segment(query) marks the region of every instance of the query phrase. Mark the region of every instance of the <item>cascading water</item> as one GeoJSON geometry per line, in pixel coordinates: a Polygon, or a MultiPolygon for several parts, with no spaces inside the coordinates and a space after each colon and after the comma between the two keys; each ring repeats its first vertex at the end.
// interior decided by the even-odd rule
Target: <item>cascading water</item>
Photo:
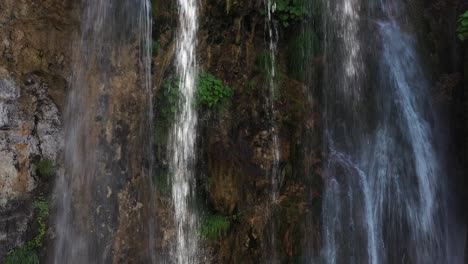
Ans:
{"type": "Polygon", "coordinates": [[[271,212],[270,221],[268,226],[269,230],[267,237],[268,244],[266,248],[265,255],[267,263],[278,263],[277,250],[277,243],[275,235],[276,224],[275,221],[275,208],[279,193],[279,187],[280,183],[279,174],[279,143],[278,130],[275,118],[275,96],[277,92],[276,89],[276,66],[277,44],[278,33],[276,24],[273,19],[273,17],[276,7],[275,0],[266,0],[266,26],[268,34],[269,58],[266,62],[270,65],[265,65],[268,70],[267,91],[267,109],[269,126],[271,137],[272,164],[269,173],[271,184],[271,212]]]}
{"type": "Polygon", "coordinates": [[[270,174],[272,185],[272,201],[276,203],[279,191],[279,181],[278,177],[279,163],[279,147],[278,130],[275,119],[275,103],[274,103],[276,91],[276,61],[277,45],[276,41],[278,34],[276,25],[272,18],[276,8],[276,3],[272,0],[268,0],[266,5],[267,7],[267,25],[269,41],[270,65],[266,65],[269,69],[268,84],[268,94],[267,103],[269,116],[269,120],[271,128],[272,140],[273,161],[270,174]]]}
{"type": "Polygon", "coordinates": [[[195,147],[197,118],[196,110],[194,107],[194,97],[196,88],[197,70],[196,51],[198,20],[198,9],[196,0],[178,0],[179,20],[179,30],[177,38],[176,66],[180,81],[179,87],[180,91],[179,111],[176,117],[175,123],[172,129],[169,147],[170,165],[170,170],[173,176],[172,181],[172,195],[174,210],[174,218],[176,226],[176,239],[174,247],[171,253],[173,261],[180,264],[194,263],[198,263],[198,219],[194,207],[195,183],[194,175],[195,147]]]}
{"type": "Polygon", "coordinates": [[[436,146],[437,139],[432,123],[435,119],[430,99],[429,84],[426,80],[410,29],[403,29],[408,20],[405,16],[407,7],[401,1],[381,1],[337,0],[325,2],[325,56],[328,64],[325,71],[324,100],[325,146],[328,156],[325,166],[325,187],[323,201],[323,246],[322,257],[326,263],[458,263],[455,252],[451,252],[448,222],[450,217],[445,209],[447,198],[444,172],[436,146]],[[364,43],[369,52],[362,51],[364,43]]]}
{"type": "MultiPolygon", "coordinates": [[[[117,261],[119,244],[123,238],[119,231],[119,191],[125,188],[126,181],[139,175],[146,175],[143,181],[149,182],[152,168],[151,140],[152,136],[151,61],[151,13],[150,0],[83,0],[83,11],[80,38],[75,42],[73,73],[64,117],[65,133],[64,173],[57,179],[55,192],[57,204],[56,237],[53,259],[53,263],[106,263],[117,261]]],[[[153,218],[149,216],[147,228],[142,228],[150,236],[142,242],[147,244],[147,256],[141,256],[144,260],[154,262],[153,218]]],[[[153,198],[150,194],[143,203],[151,210],[153,198]]]]}

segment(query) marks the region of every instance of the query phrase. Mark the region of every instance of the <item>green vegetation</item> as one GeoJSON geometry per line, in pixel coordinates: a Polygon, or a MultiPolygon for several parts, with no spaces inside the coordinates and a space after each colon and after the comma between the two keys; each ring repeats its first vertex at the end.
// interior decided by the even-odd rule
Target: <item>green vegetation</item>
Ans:
{"type": "Polygon", "coordinates": [[[152,54],[154,55],[158,55],[159,53],[161,48],[160,45],[159,41],[157,41],[153,40],[152,43],[152,54]]]}
{"type": "Polygon", "coordinates": [[[169,194],[171,190],[170,175],[167,168],[159,168],[157,169],[156,169],[154,174],[153,177],[153,181],[158,191],[163,194],[169,194]]]}
{"type": "Polygon", "coordinates": [[[268,50],[264,50],[257,55],[256,62],[257,67],[258,67],[263,74],[268,75],[270,74],[272,66],[273,60],[273,58],[270,51],[268,50]]]}
{"type": "Polygon", "coordinates": [[[5,264],[39,264],[39,258],[37,252],[43,245],[43,239],[45,235],[46,229],[46,219],[49,214],[49,205],[47,200],[43,196],[39,196],[33,203],[33,207],[35,210],[37,215],[36,220],[38,224],[39,228],[38,233],[34,238],[21,247],[20,247],[9,252],[5,260],[5,264]]]}
{"type": "Polygon", "coordinates": [[[39,264],[39,258],[36,252],[35,251],[23,246],[13,251],[8,254],[5,260],[5,264],[39,264]]]}
{"type": "Polygon", "coordinates": [[[171,125],[174,121],[176,114],[178,110],[180,94],[180,89],[179,87],[180,83],[179,78],[173,77],[169,77],[163,84],[159,93],[155,100],[157,109],[156,110],[155,135],[155,143],[158,145],[163,145],[166,141],[167,137],[167,133],[171,125]]]}
{"type": "Polygon", "coordinates": [[[458,25],[457,30],[458,38],[462,41],[463,41],[468,38],[468,10],[458,18],[458,25]]]}
{"type": "Polygon", "coordinates": [[[300,21],[304,19],[309,15],[304,0],[271,0],[276,8],[273,14],[273,17],[275,21],[280,23],[282,26],[287,27],[290,25],[300,21]]]}
{"type": "Polygon", "coordinates": [[[198,81],[196,99],[197,105],[198,105],[212,109],[216,108],[218,109],[224,107],[229,101],[233,95],[232,89],[226,85],[224,85],[222,81],[218,79],[214,76],[208,73],[201,73],[199,76],[198,81]]]}
{"type": "Polygon", "coordinates": [[[230,222],[229,221],[226,217],[219,215],[210,215],[206,216],[202,224],[201,229],[201,234],[204,238],[212,241],[220,239],[222,236],[226,235],[229,230],[230,226],[230,222]]]}
{"type": "Polygon", "coordinates": [[[287,53],[288,55],[288,71],[290,75],[298,80],[304,80],[306,72],[311,72],[307,68],[311,63],[315,56],[317,56],[320,52],[320,42],[318,37],[313,30],[308,30],[302,32],[291,40],[288,45],[287,53]]]}
{"type": "Polygon", "coordinates": [[[162,117],[165,121],[169,122],[173,121],[174,117],[178,110],[178,106],[180,95],[180,82],[179,78],[171,78],[167,79],[164,83],[162,87],[162,96],[159,101],[162,107],[161,110],[162,117]]]}
{"type": "Polygon", "coordinates": [[[55,175],[55,167],[53,161],[48,159],[43,159],[36,163],[36,172],[40,177],[45,178],[49,178],[55,175]]]}

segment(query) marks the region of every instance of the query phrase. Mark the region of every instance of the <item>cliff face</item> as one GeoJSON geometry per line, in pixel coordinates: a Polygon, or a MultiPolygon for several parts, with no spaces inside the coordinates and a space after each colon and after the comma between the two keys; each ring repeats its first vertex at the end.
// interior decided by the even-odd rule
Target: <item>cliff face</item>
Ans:
{"type": "Polygon", "coordinates": [[[63,146],[61,109],[63,109],[66,84],[70,69],[70,59],[71,49],[70,40],[75,28],[75,23],[70,1],[14,1],[6,0],[0,4],[0,156],[0,259],[11,249],[21,245],[35,233],[32,204],[33,197],[41,192],[47,195],[52,185],[48,184],[52,179],[38,173],[38,165],[51,161],[60,169],[60,151],[63,146]]]}
{"type": "MultiPolygon", "coordinates": [[[[210,74],[233,90],[233,96],[221,107],[197,106],[199,117],[197,151],[197,180],[203,228],[211,217],[217,217],[229,226],[215,236],[203,235],[203,247],[207,249],[207,263],[260,263],[274,251],[282,263],[293,263],[316,257],[320,246],[321,162],[320,75],[322,59],[319,44],[315,47],[304,39],[320,40],[320,22],[310,18],[293,22],[287,26],[278,22],[279,37],[276,64],[277,72],[274,120],[277,124],[277,131],[272,130],[267,108],[269,55],[263,1],[233,0],[203,0],[201,6],[198,52],[201,72],[210,74]],[[273,165],[273,133],[279,134],[280,157],[279,166],[280,188],[277,200],[271,203],[271,181],[269,173],[273,165]],[[296,52],[309,54],[307,73],[297,71],[305,69],[295,57],[296,52]]],[[[63,171],[63,115],[66,93],[71,73],[74,35],[79,29],[78,9],[73,1],[51,0],[7,0],[0,4],[0,260],[10,250],[22,245],[37,233],[33,203],[37,196],[50,194],[53,188],[54,175],[63,171]],[[42,161],[51,161],[56,172],[48,177],[38,169],[42,161]]],[[[113,153],[111,165],[116,167],[129,165],[130,177],[101,186],[89,199],[98,197],[105,201],[111,187],[113,214],[97,216],[86,220],[93,224],[112,218],[111,232],[104,235],[113,237],[113,256],[107,257],[115,263],[144,261],[146,228],[141,228],[141,222],[150,218],[144,209],[149,196],[140,169],[144,159],[139,151],[140,139],[131,138],[130,133],[141,133],[142,94],[135,95],[132,89],[139,85],[138,73],[127,69],[114,79],[111,107],[116,118],[107,131],[116,137],[111,141],[103,134],[101,144],[113,153]]],[[[165,85],[177,77],[173,67],[177,14],[175,0],[153,1],[153,83],[155,118],[155,174],[157,205],[157,252],[166,255],[175,235],[173,223],[166,152],[167,135],[171,120],[167,115],[165,85]]],[[[434,69],[435,96],[442,99],[441,105],[451,119],[448,126],[459,132],[465,127],[458,120],[466,118],[465,91],[468,66],[462,52],[468,54],[466,46],[456,45],[454,27],[447,31],[445,26],[456,24],[456,15],[468,7],[454,2],[434,1],[424,7],[424,14],[418,13],[425,32],[420,33],[434,69]]],[[[101,204],[74,204],[91,215],[101,204]]],[[[133,49],[128,49],[129,58],[137,57],[133,49]]],[[[456,141],[464,137],[465,131],[455,135],[456,141]]],[[[48,232],[49,240],[55,237],[51,228],[48,232]]],[[[452,147],[461,153],[466,148],[452,147]]],[[[102,132],[100,127],[95,129],[97,134],[102,132]]]]}
{"type": "MultiPolygon", "coordinates": [[[[269,120],[267,104],[269,69],[269,43],[265,22],[264,7],[262,1],[202,1],[201,6],[198,50],[201,73],[209,73],[233,90],[233,95],[224,106],[211,108],[201,105],[197,107],[199,116],[197,152],[197,191],[200,196],[203,219],[201,229],[210,224],[206,219],[215,216],[223,218],[229,222],[229,229],[213,239],[204,237],[204,247],[208,249],[208,259],[214,263],[254,263],[264,260],[275,251],[284,263],[298,261],[307,255],[305,247],[317,249],[320,240],[319,231],[320,189],[321,184],[320,113],[316,94],[318,79],[308,84],[292,76],[290,65],[295,63],[288,52],[296,34],[300,34],[307,24],[298,22],[287,29],[278,24],[280,33],[276,69],[278,77],[275,81],[277,88],[274,117],[278,131],[273,131],[269,120]],[[279,163],[280,191],[278,199],[272,203],[270,174],[273,164],[273,133],[279,133],[280,159],[279,163]],[[307,241],[315,241],[310,245],[304,245],[304,233],[308,236],[307,241]]],[[[156,1],[155,27],[153,37],[158,48],[154,61],[155,81],[157,166],[161,176],[166,171],[165,143],[167,128],[158,117],[164,116],[165,106],[157,103],[164,100],[165,83],[175,76],[172,64],[177,14],[173,3],[166,1],[156,1]]],[[[169,193],[165,190],[159,190],[159,219],[162,224],[161,235],[165,240],[159,245],[161,251],[167,251],[174,234],[170,212],[169,193]]],[[[316,54],[310,60],[319,61],[320,54],[316,54]]],[[[318,62],[314,68],[315,73],[321,69],[318,62]]],[[[167,182],[163,175],[159,182],[167,182]]]]}

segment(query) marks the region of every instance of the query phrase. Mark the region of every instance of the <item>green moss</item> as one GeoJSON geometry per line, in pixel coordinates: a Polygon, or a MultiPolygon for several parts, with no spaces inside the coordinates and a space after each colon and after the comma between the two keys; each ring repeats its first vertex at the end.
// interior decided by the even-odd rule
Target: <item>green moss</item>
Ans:
{"type": "Polygon", "coordinates": [[[180,83],[179,78],[171,77],[165,80],[161,88],[162,89],[158,94],[155,101],[156,105],[155,135],[155,145],[163,145],[166,143],[169,129],[174,120],[179,108],[180,88],[180,83]]]}
{"type": "Polygon", "coordinates": [[[37,254],[34,250],[29,249],[25,247],[21,247],[13,251],[8,254],[5,260],[5,264],[39,264],[39,258],[37,254]]]}
{"type": "Polygon", "coordinates": [[[161,47],[159,41],[155,40],[157,41],[153,40],[152,43],[152,54],[154,55],[158,55],[160,51],[161,47]]]}
{"type": "Polygon", "coordinates": [[[37,250],[43,246],[43,239],[45,235],[46,231],[46,220],[49,214],[49,205],[47,200],[43,196],[39,196],[33,203],[33,207],[36,212],[36,220],[39,226],[38,233],[34,238],[21,247],[15,249],[9,252],[5,260],[5,264],[39,264],[39,258],[37,254],[37,250]]]}
{"type": "Polygon", "coordinates": [[[465,13],[459,16],[458,21],[457,31],[458,37],[461,41],[463,41],[468,38],[468,9],[465,13]]]}
{"type": "Polygon", "coordinates": [[[48,159],[43,159],[36,163],[36,172],[39,176],[43,178],[47,178],[51,177],[55,175],[55,167],[53,161],[48,159]]]}
{"type": "Polygon", "coordinates": [[[320,50],[320,42],[318,37],[316,33],[310,30],[307,32],[302,32],[291,40],[288,45],[287,51],[288,57],[288,72],[290,75],[298,80],[304,80],[305,74],[308,72],[307,67],[313,59],[313,58],[319,54],[320,50]]]}
{"type": "Polygon", "coordinates": [[[233,92],[232,89],[214,76],[208,73],[201,73],[198,78],[196,98],[197,105],[207,108],[212,109],[219,109],[225,106],[233,96],[233,92]]]}
{"type": "Polygon", "coordinates": [[[166,194],[170,193],[171,189],[170,179],[170,175],[167,168],[161,168],[157,170],[156,169],[153,179],[154,182],[156,187],[160,193],[166,194]]]}
{"type": "Polygon", "coordinates": [[[210,215],[206,216],[202,224],[201,229],[201,234],[204,238],[212,241],[220,239],[222,236],[226,235],[229,230],[230,226],[230,222],[229,221],[226,217],[218,215],[210,215]]]}

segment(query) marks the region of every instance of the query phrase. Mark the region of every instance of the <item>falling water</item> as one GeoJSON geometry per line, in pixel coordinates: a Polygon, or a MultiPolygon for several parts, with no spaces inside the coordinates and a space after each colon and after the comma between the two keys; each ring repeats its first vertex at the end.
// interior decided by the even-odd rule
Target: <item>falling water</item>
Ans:
{"type": "Polygon", "coordinates": [[[276,83],[277,71],[276,66],[277,44],[278,33],[276,24],[273,18],[276,8],[276,4],[274,0],[266,0],[266,12],[267,16],[266,23],[266,27],[268,34],[269,56],[266,67],[268,69],[267,84],[268,93],[267,100],[267,109],[271,138],[272,163],[269,173],[271,184],[271,212],[267,235],[267,245],[265,253],[267,263],[278,263],[277,250],[277,240],[275,236],[275,232],[277,225],[275,221],[275,206],[278,198],[280,181],[279,176],[279,143],[278,130],[275,118],[275,98],[277,91],[276,83]]]}
{"type": "MultiPolygon", "coordinates": [[[[139,175],[151,175],[152,160],[151,141],[152,100],[151,95],[151,33],[150,0],[87,0],[82,3],[81,33],[74,46],[73,67],[64,118],[65,134],[64,172],[57,180],[55,192],[57,204],[56,237],[53,259],[53,263],[108,263],[117,260],[119,245],[123,238],[117,238],[119,231],[118,193],[124,188],[127,180],[139,175]]],[[[144,259],[154,259],[152,252],[154,248],[152,218],[148,224],[148,239],[143,239],[149,252],[144,259]]],[[[144,203],[149,205],[153,199],[146,197],[144,203]]],[[[143,180],[148,182],[149,176],[143,180]]]]}
{"type": "Polygon", "coordinates": [[[436,146],[436,138],[433,124],[435,118],[430,100],[429,87],[416,50],[416,43],[407,24],[406,7],[402,0],[370,2],[358,0],[325,1],[326,27],[325,54],[327,61],[324,95],[325,142],[328,158],[325,168],[325,192],[323,202],[323,258],[326,263],[457,263],[451,258],[448,222],[450,217],[445,209],[447,198],[444,172],[436,146]],[[362,46],[370,50],[365,55],[362,46]]]}
{"type": "Polygon", "coordinates": [[[175,245],[172,254],[174,261],[180,264],[197,263],[198,243],[198,234],[197,229],[198,223],[195,209],[194,208],[195,181],[194,176],[195,147],[197,115],[194,105],[194,96],[196,88],[197,71],[196,50],[198,23],[198,9],[196,0],[178,0],[179,18],[179,30],[177,38],[176,65],[178,74],[180,78],[180,89],[181,93],[178,112],[175,123],[172,129],[171,137],[169,146],[170,160],[170,170],[173,175],[172,184],[172,196],[174,208],[174,217],[177,231],[175,245]]]}
{"type": "Polygon", "coordinates": [[[272,185],[272,201],[276,203],[279,191],[279,181],[278,177],[279,161],[279,146],[278,131],[275,119],[275,105],[274,100],[277,92],[276,87],[276,77],[277,72],[276,65],[277,43],[278,32],[277,27],[272,17],[277,6],[273,0],[267,0],[267,19],[266,23],[268,32],[269,42],[269,53],[270,59],[267,61],[271,64],[266,66],[269,68],[268,85],[268,93],[267,102],[270,126],[271,126],[272,144],[273,160],[270,174],[272,185]]]}

